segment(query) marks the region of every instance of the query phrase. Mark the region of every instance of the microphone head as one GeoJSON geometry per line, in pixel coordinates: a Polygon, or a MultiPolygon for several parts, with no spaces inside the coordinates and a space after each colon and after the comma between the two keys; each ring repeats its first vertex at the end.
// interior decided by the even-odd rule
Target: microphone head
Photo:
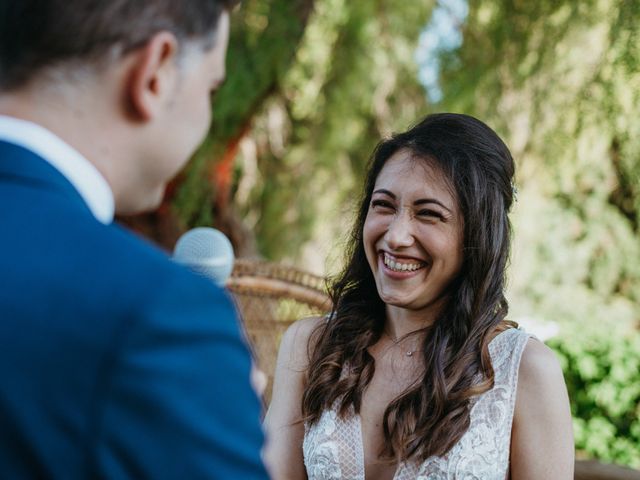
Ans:
{"type": "Polygon", "coordinates": [[[230,241],[223,233],[216,229],[207,227],[199,227],[188,231],[179,238],[174,249],[173,257],[175,261],[210,279],[220,286],[223,286],[232,272],[234,260],[234,252],[230,241]]]}

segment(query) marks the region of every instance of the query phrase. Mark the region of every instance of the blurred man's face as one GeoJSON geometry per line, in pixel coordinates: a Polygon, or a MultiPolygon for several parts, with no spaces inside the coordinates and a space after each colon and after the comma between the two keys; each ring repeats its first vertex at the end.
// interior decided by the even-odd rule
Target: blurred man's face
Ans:
{"type": "Polygon", "coordinates": [[[225,11],[220,18],[214,46],[207,50],[193,46],[187,46],[187,50],[179,61],[179,77],[174,94],[161,115],[157,137],[149,148],[148,157],[142,160],[141,182],[146,184],[147,204],[144,208],[154,208],[160,203],[167,183],[185,164],[203,140],[208,130],[211,119],[211,94],[218,89],[225,77],[225,61],[229,32],[229,15],[225,11]]]}

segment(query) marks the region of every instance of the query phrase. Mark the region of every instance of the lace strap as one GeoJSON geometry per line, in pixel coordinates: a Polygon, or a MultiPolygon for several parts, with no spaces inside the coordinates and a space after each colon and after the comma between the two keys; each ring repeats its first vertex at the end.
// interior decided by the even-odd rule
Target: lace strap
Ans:
{"type": "Polygon", "coordinates": [[[530,338],[536,338],[523,330],[514,328],[504,332],[500,335],[501,339],[496,349],[498,367],[494,367],[496,374],[496,382],[505,385],[510,393],[509,397],[508,414],[506,425],[512,425],[516,401],[518,377],[520,364],[523,352],[530,338]]]}

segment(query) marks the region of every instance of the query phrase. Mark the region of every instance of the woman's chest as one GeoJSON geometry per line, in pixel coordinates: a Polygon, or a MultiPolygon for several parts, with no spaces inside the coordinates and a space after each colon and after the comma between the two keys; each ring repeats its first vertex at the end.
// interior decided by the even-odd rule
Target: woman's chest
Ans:
{"type": "Polygon", "coordinates": [[[384,432],[385,414],[388,407],[402,395],[408,391],[418,380],[418,372],[414,365],[405,363],[401,365],[391,362],[377,361],[376,370],[370,383],[364,391],[359,414],[362,434],[362,442],[365,472],[365,479],[370,480],[392,480],[398,464],[390,461],[382,455],[385,447],[385,436],[384,432]]]}
{"type": "Polygon", "coordinates": [[[325,411],[317,424],[306,428],[303,451],[309,480],[369,480],[373,479],[396,480],[504,480],[508,474],[510,435],[510,420],[507,391],[497,385],[489,395],[485,394],[472,407],[470,427],[458,443],[443,457],[431,457],[423,462],[409,461],[396,465],[383,464],[377,456],[377,449],[384,445],[377,425],[368,425],[374,417],[367,418],[352,412],[342,418],[335,409],[325,411]]]}

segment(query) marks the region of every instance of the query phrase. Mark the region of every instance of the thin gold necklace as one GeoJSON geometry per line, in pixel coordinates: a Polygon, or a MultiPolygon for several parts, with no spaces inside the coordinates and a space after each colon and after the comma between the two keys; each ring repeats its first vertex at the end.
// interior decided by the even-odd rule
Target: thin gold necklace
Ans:
{"type": "MultiPolygon", "coordinates": [[[[406,336],[399,339],[393,338],[385,329],[384,333],[392,342],[394,346],[398,346],[406,337],[406,336]]],[[[405,356],[410,357],[411,357],[415,354],[418,349],[417,348],[413,349],[407,350],[405,352],[405,356]]]]}

